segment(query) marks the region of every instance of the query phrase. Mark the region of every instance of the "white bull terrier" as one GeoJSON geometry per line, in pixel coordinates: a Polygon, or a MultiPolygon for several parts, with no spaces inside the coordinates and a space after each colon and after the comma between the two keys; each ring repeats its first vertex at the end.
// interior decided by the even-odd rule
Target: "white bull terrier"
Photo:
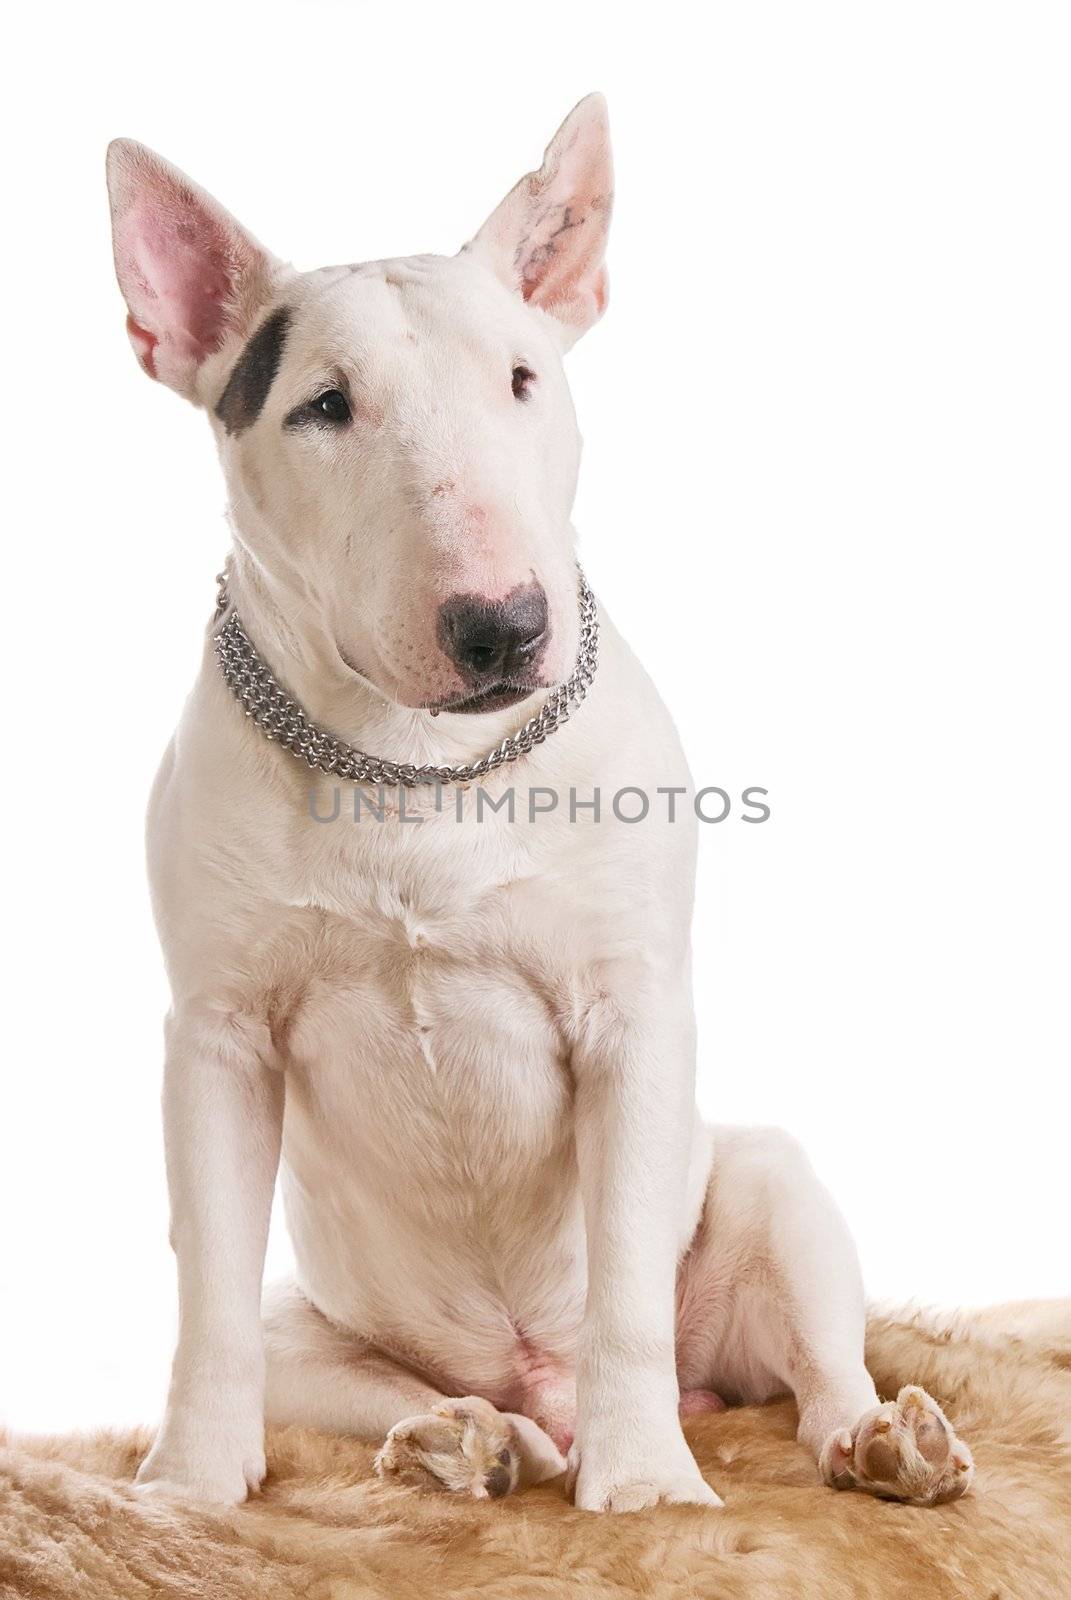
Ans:
{"type": "Polygon", "coordinates": [[[264,1477],[264,1419],[342,1431],[379,1444],[378,1472],[484,1499],[566,1470],[579,1508],[625,1512],[669,1501],[720,1506],[686,1445],[680,1415],[792,1391],[800,1433],[826,1483],[927,1504],[960,1496],[972,1479],[972,1459],[931,1397],[913,1386],[882,1406],[863,1362],[864,1303],[854,1245],[798,1146],[777,1130],[706,1128],[697,1116],[689,941],[697,826],[691,804],[594,810],[593,792],[692,793],[672,722],[647,676],[595,603],[577,569],[570,518],[581,450],[562,354],[604,311],[612,178],[605,102],[591,95],[568,116],[537,171],[524,177],[456,257],[425,255],[299,272],[277,260],[203,191],[144,147],[121,139],[108,152],[115,255],[131,341],[144,370],[208,411],[228,483],[234,547],[198,678],[152,793],[149,828],[151,885],[174,1001],[167,1022],[163,1119],[182,1314],[166,1415],[138,1478],[143,1491],[238,1503],[264,1477]],[[279,1161],[297,1280],[261,1301],[266,1235],[279,1161]]]}

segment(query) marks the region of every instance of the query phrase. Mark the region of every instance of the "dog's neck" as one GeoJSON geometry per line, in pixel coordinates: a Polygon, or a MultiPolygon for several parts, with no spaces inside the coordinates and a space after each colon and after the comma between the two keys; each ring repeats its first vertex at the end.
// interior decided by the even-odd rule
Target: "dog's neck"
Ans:
{"type": "Polygon", "coordinates": [[[332,642],[314,622],[314,599],[304,592],[298,574],[280,579],[266,572],[237,536],[227,566],[227,592],[258,655],[311,721],[337,738],[395,763],[455,765],[473,760],[487,752],[537,713],[548,692],[543,688],[515,706],[482,715],[438,714],[397,704],[345,664],[332,642]]]}

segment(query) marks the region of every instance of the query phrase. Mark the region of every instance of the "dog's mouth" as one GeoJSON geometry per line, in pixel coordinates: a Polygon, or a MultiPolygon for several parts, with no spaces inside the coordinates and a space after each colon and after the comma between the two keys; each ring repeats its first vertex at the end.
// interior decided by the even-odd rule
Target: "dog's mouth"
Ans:
{"type": "MultiPolygon", "coordinates": [[[[511,680],[496,681],[475,692],[438,701],[426,701],[419,707],[437,717],[441,713],[469,715],[487,714],[516,705],[547,685],[542,683],[511,680]]],[[[339,644],[336,648],[343,663],[353,673],[369,682],[373,682],[339,644]]]]}
{"type": "Polygon", "coordinates": [[[517,704],[530,696],[543,686],[535,683],[517,683],[510,680],[491,684],[477,692],[460,698],[443,701],[431,705],[427,708],[435,715],[442,713],[470,715],[486,714],[504,709],[517,704]]]}

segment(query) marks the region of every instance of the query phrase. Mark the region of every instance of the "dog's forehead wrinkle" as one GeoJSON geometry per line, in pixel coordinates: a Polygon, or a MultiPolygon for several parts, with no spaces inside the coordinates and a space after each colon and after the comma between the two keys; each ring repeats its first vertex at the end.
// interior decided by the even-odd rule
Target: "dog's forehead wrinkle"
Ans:
{"type": "Polygon", "coordinates": [[[323,274],[312,274],[304,301],[313,323],[325,334],[346,341],[358,334],[368,343],[394,339],[412,344],[431,337],[443,348],[466,345],[489,354],[498,347],[517,355],[526,343],[546,341],[546,332],[528,307],[468,258],[427,255],[354,264],[352,268],[323,269],[323,274]]]}

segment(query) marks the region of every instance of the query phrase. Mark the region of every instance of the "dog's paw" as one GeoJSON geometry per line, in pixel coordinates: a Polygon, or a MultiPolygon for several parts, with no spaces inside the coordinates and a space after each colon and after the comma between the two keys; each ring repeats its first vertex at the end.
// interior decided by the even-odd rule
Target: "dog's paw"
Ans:
{"type": "Polygon", "coordinates": [[[719,1508],[724,1502],[704,1480],[682,1438],[679,1449],[663,1451],[663,1464],[659,1464],[659,1450],[645,1449],[635,1464],[628,1461],[629,1452],[611,1449],[573,1448],[570,1454],[568,1484],[578,1510],[619,1513],[641,1511],[663,1504],[682,1504],[719,1508]],[[669,1464],[664,1464],[666,1455],[673,1458],[669,1464]]]}
{"type": "Polygon", "coordinates": [[[134,1486],[136,1495],[147,1498],[174,1497],[204,1503],[231,1505],[240,1503],[262,1483],[266,1470],[263,1442],[263,1427],[258,1414],[235,1418],[228,1424],[219,1420],[219,1408],[214,1417],[201,1418],[195,1411],[166,1417],[153,1446],[138,1470],[134,1486]]]}
{"type": "Polygon", "coordinates": [[[955,1500],[967,1491],[973,1479],[974,1463],[968,1447],[959,1440],[940,1407],[924,1390],[916,1386],[904,1386],[895,1402],[889,1402],[866,1413],[853,1430],[840,1429],[826,1441],[818,1464],[824,1481],[838,1489],[857,1488],[878,1496],[926,1506],[955,1500]]]}
{"type": "Polygon", "coordinates": [[[210,1459],[205,1456],[191,1457],[167,1448],[158,1451],[155,1447],[142,1464],[135,1479],[134,1492],[144,1498],[178,1498],[207,1504],[234,1505],[241,1503],[260,1486],[267,1470],[263,1451],[242,1457],[217,1453],[210,1459]]]}
{"type": "Polygon", "coordinates": [[[518,1486],[521,1468],[521,1449],[517,1432],[511,1421],[481,1397],[442,1400],[430,1413],[403,1420],[392,1428],[375,1459],[375,1469],[383,1480],[404,1482],[484,1499],[503,1497],[518,1486]]]}
{"type": "Polygon", "coordinates": [[[649,1474],[644,1478],[616,1479],[578,1473],[574,1497],[577,1509],[600,1512],[623,1513],[641,1511],[661,1505],[680,1504],[718,1508],[725,1504],[697,1471],[673,1474],[649,1474]]]}

